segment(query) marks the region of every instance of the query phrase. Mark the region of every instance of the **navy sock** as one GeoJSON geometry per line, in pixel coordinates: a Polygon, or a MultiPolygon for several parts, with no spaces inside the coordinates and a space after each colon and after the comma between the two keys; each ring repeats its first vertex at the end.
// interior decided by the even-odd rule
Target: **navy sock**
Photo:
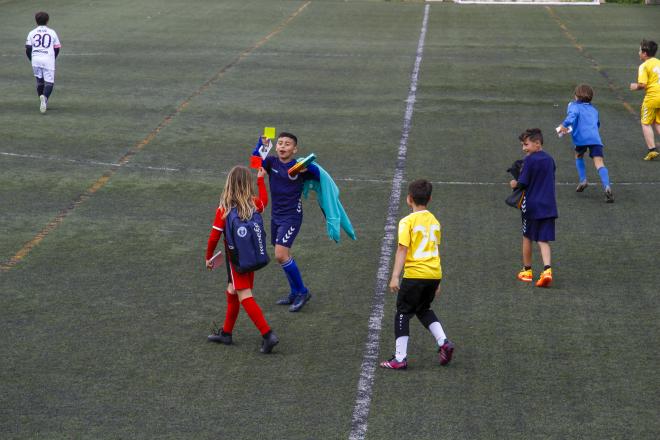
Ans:
{"type": "Polygon", "coordinates": [[[48,99],[53,91],[54,85],[53,83],[46,82],[44,86],[43,93],[44,96],[48,99]]]}
{"type": "Polygon", "coordinates": [[[37,78],[36,80],[37,84],[36,87],[38,96],[39,96],[43,95],[44,89],[44,82],[43,78],[37,78]]]}
{"type": "Polygon", "coordinates": [[[290,284],[291,290],[292,292],[306,294],[308,291],[303,282],[301,273],[294,259],[292,258],[286,262],[281,265],[285,273],[290,284]]]}
{"type": "Polygon", "coordinates": [[[290,291],[289,296],[290,299],[293,299],[297,293],[298,292],[294,290],[295,288],[295,284],[292,278],[291,279],[290,271],[287,271],[284,267],[284,265],[289,263],[290,260],[281,265],[282,267],[290,287],[290,291]]]}

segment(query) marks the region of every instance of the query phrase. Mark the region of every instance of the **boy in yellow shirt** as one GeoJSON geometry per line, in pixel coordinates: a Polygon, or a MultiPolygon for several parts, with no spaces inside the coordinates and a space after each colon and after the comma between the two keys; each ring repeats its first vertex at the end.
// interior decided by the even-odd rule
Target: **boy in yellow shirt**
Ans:
{"type": "Polygon", "coordinates": [[[448,340],[441,324],[430,306],[435,296],[439,295],[442,273],[439,246],[441,238],[441,226],[435,216],[427,210],[427,205],[431,199],[432,187],[431,182],[421,179],[410,183],[406,200],[413,212],[399,221],[398,238],[398,246],[389,287],[392,293],[398,293],[395,320],[396,354],[389,360],[381,362],[380,367],[391,369],[407,369],[407,347],[409,336],[409,321],[414,314],[434,337],[439,347],[439,365],[447,365],[451,360],[455,345],[448,340]],[[400,276],[403,269],[403,278],[400,283],[400,276]]]}
{"type": "Polygon", "coordinates": [[[660,154],[657,150],[655,143],[653,128],[655,127],[656,132],[660,135],[660,61],[655,56],[658,47],[656,42],[652,41],[642,40],[639,51],[639,59],[644,62],[639,66],[637,83],[630,83],[630,90],[645,90],[645,96],[641,108],[641,120],[642,130],[648,151],[643,160],[649,161],[656,159],[660,154]]]}

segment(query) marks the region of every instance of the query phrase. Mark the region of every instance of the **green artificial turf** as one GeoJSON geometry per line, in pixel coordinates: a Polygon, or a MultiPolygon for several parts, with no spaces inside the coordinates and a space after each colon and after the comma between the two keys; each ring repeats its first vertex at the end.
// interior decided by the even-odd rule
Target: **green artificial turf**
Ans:
{"type": "MultiPolygon", "coordinates": [[[[0,0],[0,263],[7,262],[58,214],[64,218],[13,267],[0,273],[0,437],[10,439],[62,438],[347,439],[350,430],[403,120],[425,5],[421,2],[335,1],[62,1],[52,4],[0,0]],[[273,304],[288,288],[276,261],[256,274],[255,297],[281,340],[270,357],[259,354],[259,334],[242,311],[234,332],[234,347],[206,343],[211,320],[223,321],[225,274],[204,269],[205,243],[228,169],[245,163],[264,125],[298,134],[301,156],[312,152],[335,178],[359,239],[334,243],[326,237],[323,217],[314,199],[305,201],[305,222],[292,250],[314,297],[298,315],[273,304]],[[63,44],[50,109],[42,116],[23,44],[37,10],[46,8],[63,44]],[[98,187],[92,187],[108,171],[117,171],[98,187]],[[128,163],[116,164],[128,152],[128,163]]],[[[658,163],[641,161],[645,152],[637,115],[625,109],[622,99],[636,112],[643,96],[626,90],[636,76],[638,43],[643,38],[657,38],[658,8],[608,4],[596,7],[485,6],[432,3],[403,178],[425,177],[435,183],[431,209],[442,222],[443,293],[433,305],[457,351],[448,368],[439,367],[433,340],[418,322],[412,322],[408,372],[376,370],[366,439],[654,439],[660,437],[657,273],[658,163]],[[555,285],[546,291],[517,283],[515,275],[520,266],[519,213],[505,205],[509,164],[521,156],[517,134],[531,126],[541,127],[557,164],[558,237],[553,246],[555,285]],[[594,169],[588,162],[591,187],[579,195],[570,140],[553,136],[577,82],[593,85],[616,203],[606,206],[594,169]],[[559,23],[576,39],[580,52],[559,23]]],[[[394,296],[387,292],[379,344],[383,360],[393,351],[394,296]]],[[[402,200],[398,217],[408,213],[402,200]]],[[[541,261],[535,248],[535,273],[541,261]]]]}

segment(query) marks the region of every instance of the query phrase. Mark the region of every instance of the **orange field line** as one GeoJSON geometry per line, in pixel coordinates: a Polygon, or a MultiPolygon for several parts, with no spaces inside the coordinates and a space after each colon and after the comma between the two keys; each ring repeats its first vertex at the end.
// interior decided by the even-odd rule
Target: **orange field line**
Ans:
{"type": "Polygon", "coordinates": [[[586,51],[584,47],[579,43],[577,39],[569,30],[556,13],[553,8],[546,6],[545,8],[561,29],[564,34],[572,43],[581,55],[590,62],[592,66],[606,81],[610,89],[621,102],[624,108],[633,116],[637,116],[638,114],[626,100],[621,91],[621,89],[609,76],[605,70],[601,67],[596,59],[586,51]]]}
{"type": "Polygon", "coordinates": [[[63,222],[68,215],[106,185],[118,170],[125,165],[138,153],[154,140],[161,130],[168,126],[174,118],[189,106],[191,100],[203,93],[214,83],[221,79],[227,71],[242,61],[280,32],[306,8],[312,2],[309,0],[304,3],[272,31],[253,45],[243,51],[234,59],[222,68],[182,102],[153,129],[150,133],[131,148],[117,161],[118,165],[108,170],[81,194],[67,206],[63,209],[32,238],[27,242],[7,261],[0,263],[0,272],[7,272],[23,260],[26,256],[63,222]]]}

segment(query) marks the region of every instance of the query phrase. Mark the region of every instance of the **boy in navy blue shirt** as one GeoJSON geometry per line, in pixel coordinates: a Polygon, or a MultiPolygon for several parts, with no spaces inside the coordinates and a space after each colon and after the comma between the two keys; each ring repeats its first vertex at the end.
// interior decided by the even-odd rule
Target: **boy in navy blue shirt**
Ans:
{"type": "MultiPolygon", "coordinates": [[[[269,183],[272,203],[271,214],[271,241],[275,248],[275,257],[284,271],[290,286],[290,294],[286,297],[279,299],[276,304],[289,306],[289,312],[298,312],[311,297],[311,295],[303,282],[299,268],[291,255],[290,250],[302,224],[303,216],[301,199],[304,181],[310,179],[319,180],[319,170],[317,166],[312,164],[294,177],[289,176],[288,170],[298,162],[293,158],[297,151],[297,137],[291,133],[283,132],[278,136],[275,148],[277,156],[267,156],[261,164],[269,176],[269,183]]],[[[252,155],[258,155],[258,149],[252,155]]]]}
{"type": "Polygon", "coordinates": [[[523,151],[526,155],[519,178],[509,181],[512,188],[523,188],[525,192],[521,206],[522,222],[522,250],[523,268],[516,277],[523,282],[531,282],[533,277],[532,268],[532,241],[538,242],[539,247],[544,265],[544,270],[536,283],[536,287],[548,287],[552,284],[551,254],[550,241],[555,241],[555,220],[558,216],[555,194],[555,163],[552,157],[543,150],[543,138],[540,128],[528,129],[519,136],[523,151]]]}
{"type": "Polygon", "coordinates": [[[593,160],[594,165],[598,172],[605,194],[607,203],[613,203],[614,199],[610,183],[608,169],[604,166],[603,153],[603,145],[599,133],[600,124],[598,111],[591,103],[594,91],[588,84],[579,84],[574,91],[575,101],[569,103],[566,118],[558,128],[558,133],[562,135],[568,133],[571,127],[572,140],[575,146],[575,161],[580,181],[575,191],[582,192],[588,185],[585,163],[583,157],[588,148],[589,155],[593,160]]]}

